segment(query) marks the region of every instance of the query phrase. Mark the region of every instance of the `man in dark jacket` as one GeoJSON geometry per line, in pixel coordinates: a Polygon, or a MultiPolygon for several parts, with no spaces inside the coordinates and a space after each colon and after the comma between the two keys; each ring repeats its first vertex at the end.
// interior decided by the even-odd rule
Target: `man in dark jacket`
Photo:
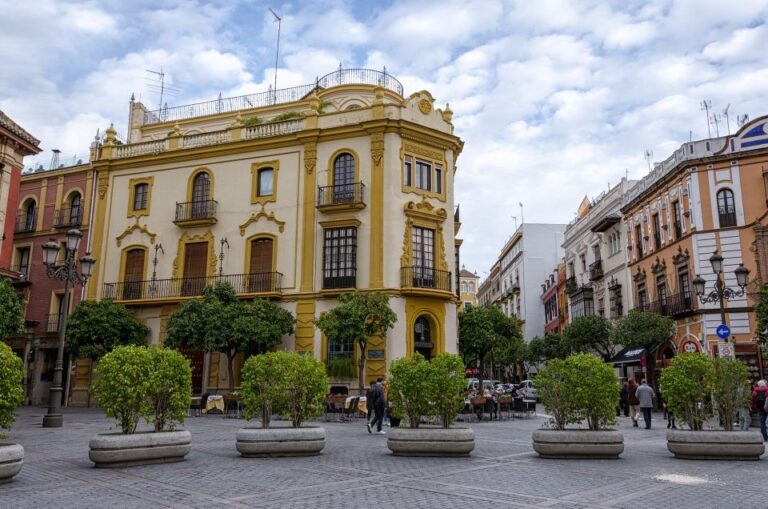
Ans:
{"type": "Polygon", "coordinates": [[[375,383],[367,393],[371,395],[367,399],[366,403],[369,410],[375,414],[373,420],[367,423],[367,428],[369,433],[372,433],[372,428],[374,424],[378,427],[376,431],[379,434],[386,434],[381,430],[385,412],[385,397],[383,383],[383,377],[378,377],[375,383]]]}

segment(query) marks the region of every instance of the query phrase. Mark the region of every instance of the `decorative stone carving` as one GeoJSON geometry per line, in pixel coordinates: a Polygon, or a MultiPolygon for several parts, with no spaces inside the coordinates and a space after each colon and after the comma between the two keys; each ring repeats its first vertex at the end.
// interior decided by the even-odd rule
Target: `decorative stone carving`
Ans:
{"type": "Polygon", "coordinates": [[[423,98],[419,101],[418,105],[420,112],[425,115],[429,114],[432,110],[432,106],[430,101],[425,98],[423,98]]]}
{"type": "Polygon", "coordinates": [[[149,236],[151,244],[154,244],[157,235],[149,230],[148,226],[139,224],[138,217],[136,222],[128,227],[120,235],[116,237],[116,243],[119,248],[126,237],[132,233],[137,230],[149,236]]]}
{"type": "Polygon", "coordinates": [[[262,208],[256,213],[252,213],[248,219],[244,223],[239,226],[239,231],[241,236],[244,236],[246,230],[249,225],[260,220],[262,218],[275,223],[278,227],[279,232],[282,233],[284,230],[285,222],[280,220],[276,218],[274,212],[267,213],[263,205],[262,204],[262,208]]]}
{"type": "Polygon", "coordinates": [[[311,175],[314,171],[316,167],[317,157],[317,146],[316,142],[309,142],[304,144],[304,159],[305,169],[307,174],[311,175]]]}

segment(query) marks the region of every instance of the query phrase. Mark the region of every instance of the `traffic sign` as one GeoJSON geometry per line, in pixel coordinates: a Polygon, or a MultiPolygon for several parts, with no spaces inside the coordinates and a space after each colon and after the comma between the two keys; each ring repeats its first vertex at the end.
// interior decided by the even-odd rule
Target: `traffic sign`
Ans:
{"type": "Polygon", "coordinates": [[[733,350],[731,344],[727,343],[720,343],[719,345],[718,343],[718,348],[720,357],[727,358],[732,358],[733,356],[733,350]]]}
{"type": "Polygon", "coordinates": [[[727,340],[730,334],[730,329],[727,325],[723,324],[722,324],[717,327],[716,332],[717,335],[720,339],[727,340]]]}

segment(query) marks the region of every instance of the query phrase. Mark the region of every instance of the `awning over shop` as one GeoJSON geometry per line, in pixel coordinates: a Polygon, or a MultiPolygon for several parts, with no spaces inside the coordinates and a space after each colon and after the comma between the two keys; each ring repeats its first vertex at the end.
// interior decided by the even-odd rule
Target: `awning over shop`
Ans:
{"type": "Polygon", "coordinates": [[[639,364],[642,358],[645,353],[645,348],[639,347],[627,347],[621,351],[609,361],[613,364],[617,364],[621,365],[626,364],[639,364]]]}

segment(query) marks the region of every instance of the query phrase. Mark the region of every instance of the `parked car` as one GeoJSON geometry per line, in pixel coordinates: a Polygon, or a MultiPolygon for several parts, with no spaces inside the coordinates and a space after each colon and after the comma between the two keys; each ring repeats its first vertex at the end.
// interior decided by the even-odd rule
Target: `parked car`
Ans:
{"type": "Polygon", "coordinates": [[[520,385],[518,392],[526,398],[531,399],[538,401],[537,389],[536,389],[534,380],[523,380],[520,385]]]}
{"type": "MultiPolygon", "coordinates": [[[[499,380],[483,380],[483,385],[484,389],[487,389],[494,392],[494,388],[497,384],[501,384],[499,380]]],[[[479,380],[476,378],[468,378],[467,381],[467,387],[474,391],[478,391],[478,386],[479,380]]]]}

